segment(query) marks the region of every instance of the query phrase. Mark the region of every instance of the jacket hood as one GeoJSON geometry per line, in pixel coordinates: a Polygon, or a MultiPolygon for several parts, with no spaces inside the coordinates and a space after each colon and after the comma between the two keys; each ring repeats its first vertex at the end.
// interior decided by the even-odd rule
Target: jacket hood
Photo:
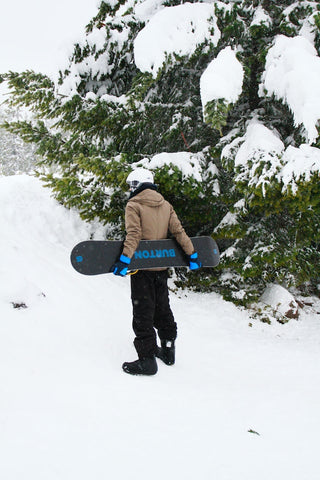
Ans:
{"type": "Polygon", "coordinates": [[[141,191],[128,200],[130,201],[128,202],[135,202],[152,207],[156,207],[161,206],[164,202],[165,201],[163,197],[160,193],[153,189],[148,188],[141,191]]]}

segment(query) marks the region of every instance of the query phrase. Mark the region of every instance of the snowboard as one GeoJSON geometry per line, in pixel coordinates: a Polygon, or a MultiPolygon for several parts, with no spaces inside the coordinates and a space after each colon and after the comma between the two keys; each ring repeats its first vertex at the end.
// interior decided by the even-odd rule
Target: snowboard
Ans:
{"type": "MultiPolygon", "coordinates": [[[[121,255],[123,247],[123,241],[98,241],[92,240],[81,242],[74,247],[71,253],[71,263],[75,270],[84,275],[96,275],[109,273],[111,268],[121,255]]],[[[173,239],[165,239],[161,240],[141,240],[131,260],[129,267],[130,271],[145,269],[167,267],[178,267],[189,266],[189,261],[187,256],[178,243],[173,239]]],[[[191,237],[195,249],[198,253],[201,262],[203,267],[214,267],[218,265],[219,261],[219,251],[216,242],[209,236],[191,237]]]]}

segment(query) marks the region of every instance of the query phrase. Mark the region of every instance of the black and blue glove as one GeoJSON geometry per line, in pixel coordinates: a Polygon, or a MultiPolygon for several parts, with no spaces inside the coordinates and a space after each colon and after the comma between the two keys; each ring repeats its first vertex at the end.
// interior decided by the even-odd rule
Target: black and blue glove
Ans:
{"type": "Polygon", "coordinates": [[[196,252],[195,252],[189,256],[189,266],[190,270],[195,270],[201,268],[202,264],[198,257],[198,253],[196,252]]]}
{"type": "Polygon", "coordinates": [[[113,272],[114,275],[122,276],[123,277],[127,274],[128,268],[129,264],[130,266],[131,259],[122,254],[120,257],[119,261],[118,261],[112,266],[110,271],[113,272]]]}

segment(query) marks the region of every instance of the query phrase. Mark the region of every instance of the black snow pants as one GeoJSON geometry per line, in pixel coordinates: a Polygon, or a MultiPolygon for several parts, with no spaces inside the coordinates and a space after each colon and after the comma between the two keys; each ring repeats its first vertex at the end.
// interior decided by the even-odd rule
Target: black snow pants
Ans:
{"type": "Polygon", "coordinates": [[[135,335],[134,345],[138,354],[139,358],[151,357],[155,354],[157,346],[156,337],[156,329],[161,340],[175,340],[177,336],[177,326],[170,307],[167,281],[168,277],[168,270],[160,271],[144,271],[142,270],[131,276],[131,296],[133,308],[133,328],[135,335]]]}

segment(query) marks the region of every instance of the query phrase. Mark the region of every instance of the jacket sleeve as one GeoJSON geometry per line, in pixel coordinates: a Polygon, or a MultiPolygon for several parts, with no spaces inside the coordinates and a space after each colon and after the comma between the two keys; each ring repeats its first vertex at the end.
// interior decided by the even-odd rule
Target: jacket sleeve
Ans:
{"type": "Polygon", "coordinates": [[[128,201],[125,211],[125,226],[127,234],[124,243],[123,254],[131,259],[142,237],[141,222],[139,209],[139,205],[128,201]]]}
{"type": "Polygon", "coordinates": [[[181,246],[187,255],[191,255],[195,251],[194,247],[190,238],[186,233],[182,226],[180,221],[172,206],[170,204],[169,232],[175,237],[177,241],[181,246]]]}

